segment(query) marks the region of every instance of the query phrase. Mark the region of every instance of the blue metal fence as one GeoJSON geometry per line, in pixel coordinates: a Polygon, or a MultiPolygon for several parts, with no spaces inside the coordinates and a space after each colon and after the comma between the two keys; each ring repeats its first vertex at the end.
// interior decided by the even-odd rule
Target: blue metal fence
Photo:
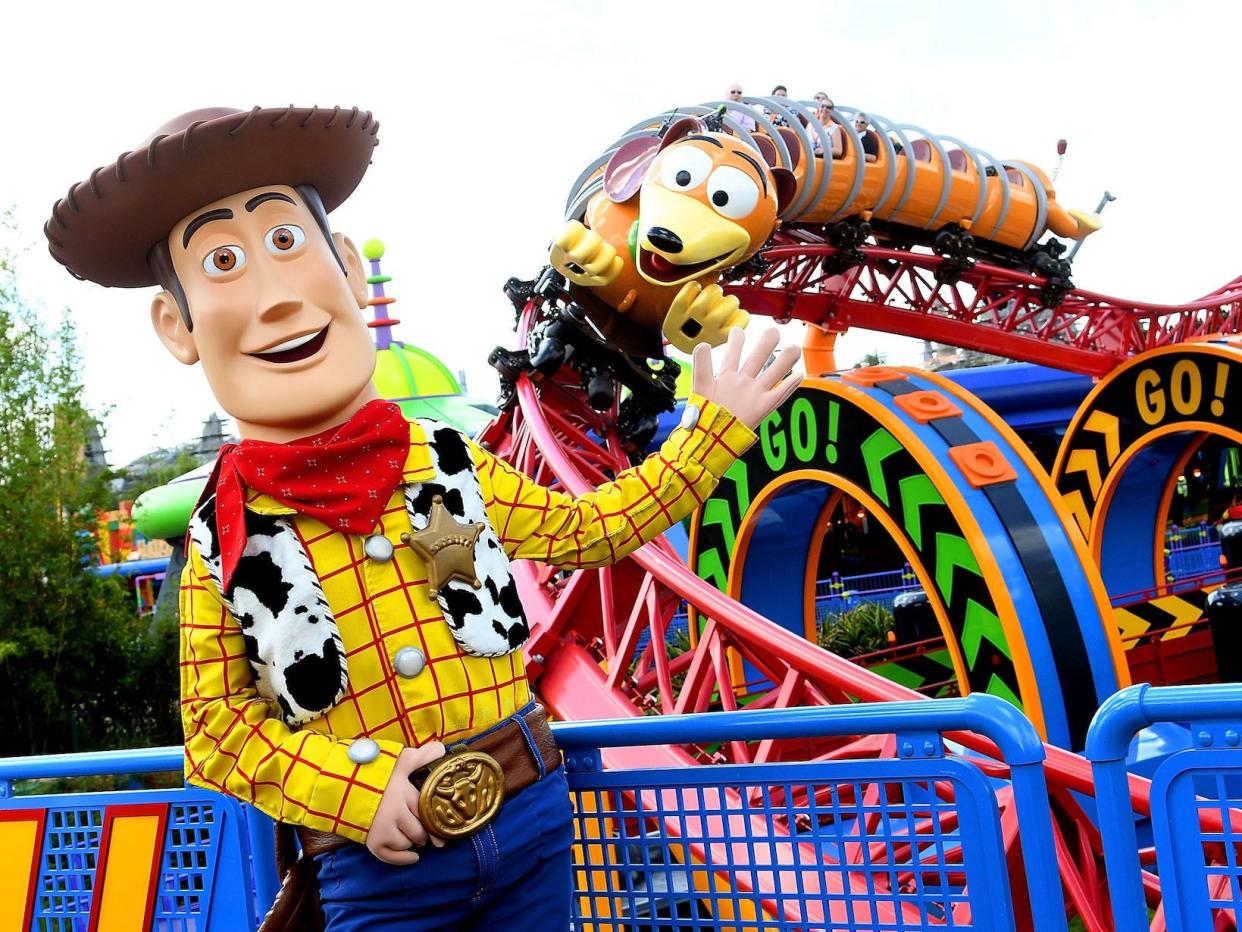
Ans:
{"type": "MultiPolygon", "coordinates": [[[[946,757],[943,731],[973,730],[994,740],[1009,765],[1019,820],[1029,910],[1040,930],[1066,929],[1042,766],[1043,748],[1032,726],[1011,706],[989,695],[959,700],[725,713],[555,725],[578,814],[573,928],[585,932],[671,932],[675,930],[913,930],[950,928],[1012,932],[1015,920],[993,782],[968,759],[946,757]],[[854,734],[895,734],[897,759],[704,766],[603,767],[604,760],[636,746],[837,736],[854,734]]],[[[44,827],[34,859],[35,909],[27,923],[9,921],[16,904],[0,904],[0,927],[85,931],[102,897],[99,879],[118,854],[107,849],[108,828],[125,816],[158,814],[164,821],[151,861],[150,928],[177,932],[252,929],[272,894],[270,822],[232,799],[195,789],[14,797],[7,795],[12,778],[180,769],[181,748],[0,761],[0,829],[11,819],[42,813],[44,827]]]]}
{"type": "Polygon", "coordinates": [[[1135,822],[1127,787],[1126,756],[1137,732],[1155,723],[1170,722],[1187,724],[1192,741],[1188,749],[1171,754],[1154,770],[1151,788],[1151,826],[1168,932],[1194,932],[1227,926],[1237,928],[1242,915],[1242,683],[1210,686],[1131,687],[1111,697],[1096,714],[1087,738],[1086,753],[1092,764],[1115,926],[1118,932],[1145,932],[1149,926],[1135,822]]]}
{"type": "Polygon", "coordinates": [[[1043,749],[1030,724],[1012,706],[984,694],[957,700],[654,717],[615,723],[565,723],[556,728],[576,802],[579,839],[574,928],[583,932],[654,932],[658,930],[833,930],[1014,929],[1014,915],[993,786],[971,762],[944,756],[944,730],[974,730],[995,740],[1011,767],[1031,913],[1039,930],[1066,929],[1042,767],[1043,749]],[[899,759],[604,770],[601,765],[609,747],[895,733],[899,759]]]}

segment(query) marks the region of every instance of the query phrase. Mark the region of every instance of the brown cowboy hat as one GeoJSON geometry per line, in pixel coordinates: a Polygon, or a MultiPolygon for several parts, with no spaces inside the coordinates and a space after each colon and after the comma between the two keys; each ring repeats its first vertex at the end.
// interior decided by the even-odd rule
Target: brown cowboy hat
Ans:
{"type": "Polygon", "coordinates": [[[369,165],[380,125],[369,111],[291,107],[242,111],[219,107],[192,111],[170,120],[134,151],[123,153],[113,165],[99,167],[55,204],[44,229],[52,256],[76,277],[112,287],[140,287],[158,284],[146,261],[150,250],[192,211],[225,197],[264,185],[313,185],[328,212],[341,204],[355,189],[369,165]]]}

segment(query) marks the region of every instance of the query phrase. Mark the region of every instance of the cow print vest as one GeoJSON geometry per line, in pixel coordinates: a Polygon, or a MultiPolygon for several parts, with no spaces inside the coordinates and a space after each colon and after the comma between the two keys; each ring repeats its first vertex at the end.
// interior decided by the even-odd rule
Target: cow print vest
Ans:
{"type": "MultiPolygon", "coordinates": [[[[335,619],[290,516],[267,516],[246,510],[247,543],[227,593],[221,587],[221,561],[216,531],[216,499],[211,489],[191,517],[188,532],[229,611],[239,623],[259,694],[278,703],[285,722],[295,727],[322,715],[342,699],[349,687],[345,653],[335,619]]],[[[411,525],[416,531],[427,527],[432,499],[440,494],[447,509],[459,521],[484,523],[475,551],[476,574],[483,585],[478,589],[453,580],[440,590],[438,600],[446,622],[463,651],[481,657],[498,657],[519,649],[530,633],[507,557],[488,518],[482,491],[467,444],[459,431],[432,421],[419,420],[427,438],[434,474],[433,480],[405,485],[404,496],[411,525]]]]}

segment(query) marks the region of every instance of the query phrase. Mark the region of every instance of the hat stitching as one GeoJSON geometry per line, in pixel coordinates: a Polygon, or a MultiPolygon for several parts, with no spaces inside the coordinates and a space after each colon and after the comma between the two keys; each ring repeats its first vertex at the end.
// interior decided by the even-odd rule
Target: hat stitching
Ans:
{"type": "Polygon", "coordinates": [[[80,213],[80,209],[74,198],[74,191],[78,184],[76,183],[71,186],[66,196],[66,201],[75,213],[80,213]]]}
{"type": "Polygon", "coordinates": [[[305,128],[312,119],[316,116],[319,109],[317,105],[313,105],[310,112],[303,121],[299,124],[300,128],[305,128]]]}
{"type": "Polygon", "coordinates": [[[103,196],[99,190],[96,179],[99,173],[104,169],[103,165],[93,170],[89,177],[89,185],[94,196],[98,199],[102,199],[103,196]]]}
{"type": "Polygon", "coordinates": [[[67,228],[67,224],[60,216],[60,210],[65,201],[62,198],[55,203],[52,212],[53,217],[62,229],[67,228]]]}
{"type": "Polygon", "coordinates": [[[248,113],[244,115],[239,124],[228,133],[229,136],[236,136],[250,123],[261,108],[255,105],[248,113]]]}
{"type": "Polygon", "coordinates": [[[147,148],[147,166],[151,169],[156,169],[155,150],[156,145],[169,134],[160,134],[153,138],[147,148]]]}
{"type": "Polygon", "coordinates": [[[290,104],[288,108],[275,119],[270,125],[272,127],[277,127],[286,121],[292,114],[295,108],[294,104],[290,104]]]}
{"type": "Polygon", "coordinates": [[[365,130],[372,121],[372,115],[371,111],[367,111],[364,118],[363,122],[360,127],[360,130],[365,130]]]}
{"type": "Polygon", "coordinates": [[[49,229],[51,222],[50,220],[45,223],[43,230],[46,238],[55,246],[63,249],[63,244],[51,234],[49,229]]]}
{"type": "Polygon", "coordinates": [[[132,152],[126,151],[121,154],[116,160],[114,173],[119,184],[125,181],[123,169],[123,160],[132,152]]]}
{"type": "Polygon", "coordinates": [[[359,112],[358,107],[354,106],[348,119],[346,122],[345,127],[347,129],[351,128],[353,123],[359,112]]]}
{"type": "Polygon", "coordinates": [[[191,139],[194,130],[205,122],[204,120],[199,120],[191,123],[184,131],[182,143],[182,152],[188,154],[190,149],[191,139]]]}

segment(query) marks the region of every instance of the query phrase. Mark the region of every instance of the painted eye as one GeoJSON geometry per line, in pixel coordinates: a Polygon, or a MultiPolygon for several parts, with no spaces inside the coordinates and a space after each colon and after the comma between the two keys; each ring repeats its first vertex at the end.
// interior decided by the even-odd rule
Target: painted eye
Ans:
{"type": "Polygon", "coordinates": [[[759,188],[754,179],[741,170],[728,166],[721,166],[713,172],[708,180],[707,191],[709,201],[717,212],[726,217],[736,219],[749,215],[759,200],[759,188]]]}
{"type": "Polygon", "coordinates": [[[276,227],[268,231],[265,237],[265,244],[269,251],[275,254],[286,253],[301,246],[305,241],[305,232],[298,226],[289,224],[276,227]]]}
{"type": "Polygon", "coordinates": [[[245,253],[241,247],[233,245],[216,248],[203,259],[203,269],[207,275],[215,277],[224,275],[244,266],[246,259],[245,253]]]}
{"type": "Polygon", "coordinates": [[[659,173],[659,180],[667,188],[674,190],[689,190],[701,184],[711,170],[712,162],[711,158],[707,153],[692,145],[684,145],[669,150],[662,161],[659,173]]]}

